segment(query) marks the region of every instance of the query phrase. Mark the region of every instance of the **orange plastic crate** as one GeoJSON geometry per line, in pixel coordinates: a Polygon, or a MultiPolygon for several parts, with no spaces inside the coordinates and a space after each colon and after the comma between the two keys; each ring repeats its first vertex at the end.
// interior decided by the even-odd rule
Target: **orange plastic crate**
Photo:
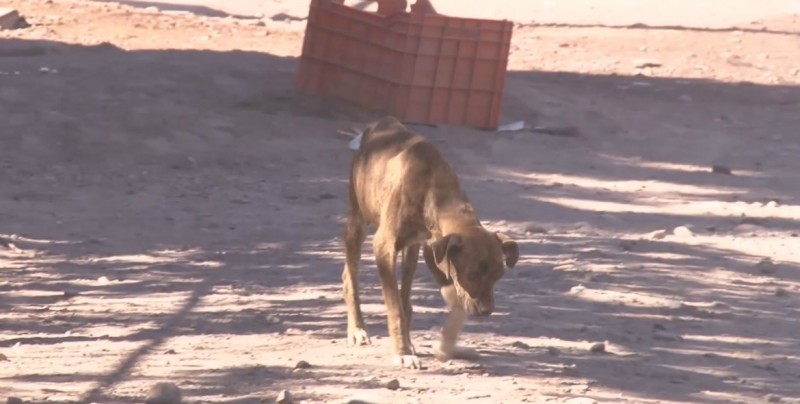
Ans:
{"type": "Polygon", "coordinates": [[[398,14],[388,17],[358,10],[326,0],[312,0],[302,54],[296,78],[296,87],[302,91],[324,97],[348,101],[365,107],[388,112],[407,122],[419,123],[463,125],[481,128],[496,128],[499,118],[513,24],[508,21],[470,19],[433,15],[398,14]]]}

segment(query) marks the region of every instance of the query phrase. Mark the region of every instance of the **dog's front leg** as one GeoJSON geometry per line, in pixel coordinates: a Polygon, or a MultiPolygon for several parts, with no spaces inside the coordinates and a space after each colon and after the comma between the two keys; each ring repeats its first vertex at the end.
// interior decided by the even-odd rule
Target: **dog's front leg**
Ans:
{"type": "Polygon", "coordinates": [[[384,299],[387,311],[387,320],[388,332],[395,351],[394,361],[397,366],[416,369],[420,369],[420,362],[413,349],[407,328],[408,324],[405,318],[403,305],[397,283],[396,270],[396,257],[398,252],[395,245],[395,240],[379,228],[374,237],[375,256],[381,282],[384,299]]]}
{"type": "Polygon", "coordinates": [[[478,353],[473,349],[457,346],[457,342],[460,334],[466,321],[467,316],[466,312],[460,303],[454,285],[451,284],[441,287],[440,291],[449,309],[448,317],[445,325],[442,330],[442,337],[439,348],[434,351],[434,356],[441,361],[446,361],[452,359],[458,359],[473,360],[479,357],[478,353]]]}

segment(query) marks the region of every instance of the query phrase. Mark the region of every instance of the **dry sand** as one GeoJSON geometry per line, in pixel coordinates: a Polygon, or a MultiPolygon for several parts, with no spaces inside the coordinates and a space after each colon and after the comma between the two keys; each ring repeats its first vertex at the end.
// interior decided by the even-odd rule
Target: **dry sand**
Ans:
{"type": "MultiPolygon", "coordinates": [[[[528,131],[498,133],[451,127],[416,127],[440,146],[461,175],[464,186],[489,228],[505,231],[521,243],[521,263],[498,284],[498,312],[486,320],[467,323],[463,342],[481,351],[481,361],[440,363],[430,355],[445,317],[444,306],[426,271],[419,270],[412,336],[428,368],[419,372],[392,368],[382,303],[372,260],[365,258],[362,274],[364,307],[373,346],[354,348],[345,345],[345,316],[340,283],[347,172],[352,153],[336,130],[362,125],[379,115],[297,94],[291,88],[304,21],[213,17],[168,13],[125,5],[69,0],[6,0],[0,5],[19,9],[33,27],[0,33],[0,232],[19,249],[0,246],[0,360],[0,393],[33,402],[141,403],[155,382],[176,382],[187,402],[230,403],[273,402],[281,390],[290,390],[296,401],[341,403],[358,396],[378,403],[647,403],[800,402],[800,255],[800,132],[800,17],[753,1],[738,1],[730,25],[719,27],[680,25],[656,9],[633,8],[623,22],[653,21],[630,27],[587,24],[591,11],[575,6],[557,11],[574,22],[552,27],[546,17],[517,19],[502,121],[520,120],[577,136],[560,136],[528,131]],[[737,15],[764,16],[742,22],[737,15]],[[310,368],[293,369],[303,359],[310,368]],[[675,26],[651,27],[662,20],[675,26]],[[395,378],[399,389],[385,388],[395,378]]],[[[606,0],[620,9],[630,2],[606,0]]]]}

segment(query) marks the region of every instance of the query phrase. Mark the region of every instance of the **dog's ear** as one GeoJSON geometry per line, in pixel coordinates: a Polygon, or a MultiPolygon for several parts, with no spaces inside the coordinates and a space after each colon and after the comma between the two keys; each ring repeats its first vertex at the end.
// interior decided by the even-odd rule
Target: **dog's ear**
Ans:
{"type": "Polygon", "coordinates": [[[431,243],[431,248],[433,252],[435,262],[437,267],[446,275],[448,280],[453,278],[451,274],[455,271],[452,263],[454,255],[460,251],[463,245],[462,238],[457,234],[451,234],[431,243]]]}
{"type": "Polygon", "coordinates": [[[501,244],[502,251],[505,257],[506,266],[509,268],[513,268],[518,261],[519,257],[519,249],[518,244],[506,235],[497,231],[495,235],[498,240],[501,244]]]}

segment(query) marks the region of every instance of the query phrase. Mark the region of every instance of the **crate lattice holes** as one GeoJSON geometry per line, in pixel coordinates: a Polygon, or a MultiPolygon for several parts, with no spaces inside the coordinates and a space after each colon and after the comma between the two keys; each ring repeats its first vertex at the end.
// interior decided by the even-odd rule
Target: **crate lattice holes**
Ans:
{"type": "Polygon", "coordinates": [[[299,90],[323,97],[343,100],[368,108],[385,111],[407,122],[417,123],[462,125],[488,129],[496,128],[500,113],[513,25],[510,21],[485,20],[401,13],[387,17],[334,3],[329,0],[312,0],[295,85],[299,90]]]}

